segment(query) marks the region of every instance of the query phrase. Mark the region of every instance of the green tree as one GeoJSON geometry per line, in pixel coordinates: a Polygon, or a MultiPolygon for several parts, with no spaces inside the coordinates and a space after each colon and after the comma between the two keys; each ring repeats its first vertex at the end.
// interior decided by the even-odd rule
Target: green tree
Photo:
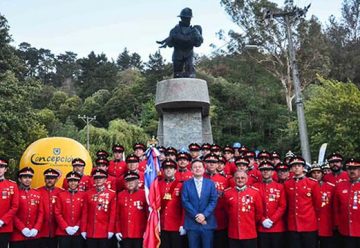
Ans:
{"type": "Polygon", "coordinates": [[[80,74],[80,66],[77,62],[77,54],[72,52],[67,51],[63,54],[60,54],[56,56],[55,65],[56,73],[54,79],[54,84],[58,87],[62,87],[62,90],[68,93],[69,94],[75,94],[75,82],[78,78],[80,74]]]}
{"type": "Polygon", "coordinates": [[[80,97],[76,96],[72,96],[72,97],[67,98],[65,102],[60,105],[58,112],[58,116],[61,121],[64,122],[69,118],[73,120],[77,119],[77,117],[80,111],[82,105],[82,101],[80,97]]]}
{"type": "Polygon", "coordinates": [[[82,107],[80,111],[81,115],[93,116],[97,116],[96,123],[97,123],[102,127],[103,127],[107,126],[108,122],[107,117],[106,119],[107,113],[104,109],[105,105],[111,97],[111,93],[107,90],[103,89],[96,92],[91,96],[86,98],[82,107]]]}
{"type": "Polygon", "coordinates": [[[2,96],[0,99],[0,131],[2,135],[0,142],[0,153],[7,157],[16,159],[18,161],[21,154],[29,144],[38,139],[46,136],[47,132],[44,126],[38,121],[36,113],[32,108],[32,101],[34,101],[35,92],[39,90],[40,87],[38,82],[33,80],[28,80],[24,82],[19,82],[14,73],[6,72],[0,76],[0,95],[2,96]]]}
{"type": "Polygon", "coordinates": [[[91,52],[87,58],[82,58],[77,61],[81,67],[81,73],[77,82],[77,91],[78,95],[83,99],[91,95],[98,90],[103,89],[112,90],[116,86],[116,82],[118,70],[115,63],[109,61],[105,54],[96,55],[94,52],[91,52]]]}
{"type": "Polygon", "coordinates": [[[360,84],[360,68],[357,66],[360,62],[360,12],[360,1],[356,0],[344,0],[342,7],[342,17],[338,20],[332,16],[329,21],[329,24],[326,30],[326,36],[328,44],[330,48],[329,52],[331,60],[331,69],[329,77],[340,81],[351,81],[355,83],[359,86],[360,84]]]}
{"type": "Polygon", "coordinates": [[[37,74],[37,69],[39,62],[39,54],[37,49],[31,46],[32,45],[26,42],[22,42],[21,44],[20,42],[17,52],[20,58],[24,61],[26,68],[25,76],[30,77],[35,77],[37,74]]]}
{"type": "MultiPolygon", "coordinates": [[[[149,137],[145,133],[142,129],[135,125],[129,124],[125,120],[118,119],[110,121],[108,129],[102,128],[98,128],[90,125],[90,152],[93,158],[95,157],[96,151],[100,149],[106,150],[110,152],[111,148],[113,144],[118,143],[124,145],[127,154],[132,152],[132,145],[136,142],[142,142],[146,143],[149,137]]],[[[80,131],[80,142],[86,145],[86,126],[84,129],[80,131]]]]}
{"type": "Polygon", "coordinates": [[[143,69],[143,64],[141,58],[141,56],[140,55],[136,53],[132,53],[130,61],[131,67],[132,69],[136,69],[141,70],[143,69]]]}
{"type": "MultiPolygon", "coordinates": [[[[260,64],[279,81],[284,93],[288,109],[292,112],[292,102],[294,94],[289,57],[287,50],[287,42],[286,35],[287,27],[284,22],[277,23],[276,20],[269,20],[267,26],[263,19],[264,15],[264,10],[272,10],[274,13],[282,11],[276,4],[266,0],[241,0],[237,1],[227,0],[222,0],[221,3],[224,7],[226,11],[243,32],[239,33],[232,30],[229,31],[228,49],[230,54],[235,53],[246,53],[249,58],[260,64]],[[250,51],[247,44],[258,46],[259,50],[250,51]]],[[[301,81],[302,90],[310,83],[314,81],[316,73],[321,72],[324,76],[327,73],[329,60],[323,52],[323,48],[326,44],[321,32],[320,23],[314,17],[309,21],[302,19],[294,18],[292,23],[294,36],[294,42],[298,56],[298,63],[303,71],[301,81]],[[312,51],[311,56],[307,56],[309,49],[312,51]],[[306,37],[306,41],[300,40],[306,37]],[[309,37],[314,34],[316,37],[309,37]],[[320,31],[316,33],[314,30],[320,31]],[[301,52],[305,52],[302,56],[301,52]]],[[[286,1],[286,6],[285,10],[292,10],[293,6],[293,1],[286,1]]],[[[223,32],[220,32],[220,37],[225,38],[223,32]]]]}
{"type": "Polygon", "coordinates": [[[126,47],[125,47],[122,53],[120,54],[119,55],[116,62],[120,70],[125,70],[131,68],[131,57],[130,53],[126,47]]]}
{"type": "Polygon", "coordinates": [[[139,124],[140,117],[142,112],[142,104],[150,99],[153,95],[145,90],[144,89],[144,82],[145,78],[141,74],[140,72],[134,71],[125,71],[121,74],[121,78],[118,81],[118,86],[115,88],[111,98],[107,102],[104,107],[104,112],[107,113],[106,117],[108,121],[119,118],[124,119],[129,122],[135,124],[139,124]]]}
{"type": "Polygon", "coordinates": [[[156,83],[164,79],[171,77],[172,72],[172,68],[171,64],[167,63],[165,59],[161,56],[160,49],[153,54],[151,54],[150,53],[148,62],[145,63],[145,71],[144,69],[145,83],[144,81],[145,86],[144,90],[153,94],[155,94],[156,88],[156,83]]]}
{"type": "Polygon", "coordinates": [[[24,65],[17,55],[16,56],[16,51],[10,44],[11,40],[12,42],[11,36],[9,33],[10,28],[5,17],[4,16],[0,14],[0,75],[8,71],[14,72],[17,77],[23,75],[24,69],[24,65]]]}
{"type": "Polygon", "coordinates": [[[149,136],[156,136],[157,132],[158,122],[158,117],[159,119],[155,106],[155,98],[153,98],[143,104],[142,107],[142,112],[140,116],[140,125],[149,136]]]}
{"type": "Polygon", "coordinates": [[[59,121],[56,117],[54,112],[51,110],[47,108],[43,108],[45,109],[42,109],[36,113],[37,117],[37,118],[41,124],[45,126],[46,129],[50,135],[52,131],[56,129],[59,123],[59,121]]]}
{"type": "Polygon", "coordinates": [[[141,61],[141,57],[139,54],[135,53],[130,54],[126,47],[125,47],[123,52],[118,56],[117,61],[116,60],[117,65],[121,71],[129,69],[135,69],[142,70],[143,66],[142,59],[141,61]]]}
{"type": "MultiPolygon", "coordinates": [[[[214,140],[221,145],[229,144],[238,141],[252,148],[265,148],[269,150],[278,150],[283,153],[279,148],[277,141],[278,137],[277,134],[278,130],[286,128],[286,122],[289,118],[289,114],[283,100],[279,96],[280,86],[275,79],[262,71],[262,73],[255,73],[254,81],[250,82],[241,82],[241,78],[238,82],[230,82],[223,78],[219,77],[215,78],[199,70],[198,76],[208,82],[210,97],[211,95],[211,105],[210,114],[214,140]]],[[[232,70],[229,68],[227,76],[234,78],[231,74],[232,70]]]]}
{"type": "Polygon", "coordinates": [[[81,136],[78,129],[75,125],[71,118],[66,118],[68,119],[64,122],[66,123],[57,122],[54,129],[49,133],[49,136],[58,137],[66,137],[71,138],[76,140],[80,140],[81,136]]]}
{"type": "Polygon", "coordinates": [[[65,103],[65,102],[68,97],[68,96],[65,92],[61,91],[55,91],[52,96],[52,97],[48,106],[49,108],[50,109],[56,112],[59,110],[61,105],[65,103]]]}
{"type": "Polygon", "coordinates": [[[45,84],[53,84],[54,73],[55,67],[55,55],[51,53],[51,50],[41,48],[39,49],[32,47],[29,43],[23,42],[19,44],[19,48],[17,51],[18,56],[22,59],[26,67],[26,71],[24,73],[24,77],[35,77],[40,80],[45,84]]]}
{"type": "Polygon", "coordinates": [[[309,91],[308,96],[309,100],[305,101],[307,123],[309,131],[310,142],[315,155],[322,143],[328,143],[328,152],[339,152],[346,157],[354,156],[359,158],[360,152],[360,138],[359,134],[360,124],[360,90],[354,83],[344,83],[332,80],[327,80],[323,78],[319,78],[320,84],[312,87],[309,91]]]}

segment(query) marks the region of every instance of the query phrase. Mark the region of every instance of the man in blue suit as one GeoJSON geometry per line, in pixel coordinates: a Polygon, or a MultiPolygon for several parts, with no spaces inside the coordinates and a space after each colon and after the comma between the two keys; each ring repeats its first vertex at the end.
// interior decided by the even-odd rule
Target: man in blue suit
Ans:
{"type": "Polygon", "coordinates": [[[216,226],[216,220],[214,214],[214,210],[216,206],[218,194],[217,193],[214,182],[203,177],[205,170],[203,162],[200,160],[194,160],[191,164],[191,168],[194,178],[188,180],[184,182],[182,190],[182,203],[185,210],[185,214],[184,227],[187,232],[190,248],[213,248],[213,233],[216,226]]]}

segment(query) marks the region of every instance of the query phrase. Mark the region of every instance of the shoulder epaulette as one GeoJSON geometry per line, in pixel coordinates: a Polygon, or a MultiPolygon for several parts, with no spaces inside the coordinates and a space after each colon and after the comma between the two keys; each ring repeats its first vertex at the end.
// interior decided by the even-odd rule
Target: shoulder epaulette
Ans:
{"type": "Polygon", "coordinates": [[[228,191],[233,188],[231,187],[229,187],[225,189],[224,192],[228,191]]]}
{"type": "Polygon", "coordinates": [[[114,193],[116,192],[112,189],[107,189],[111,192],[115,192],[114,193]]]}
{"type": "Polygon", "coordinates": [[[318,182],[317,180],[311,177],[308,177],[309,179],[313,181],[318,182]]]}
{"type": "Polygon", "coordinates": [[[255,189],[253,190],[259,191],[259,189],[253,186],[250,186],[250,188],[255,189]]]}
{"type": "Polygon", "coordinates": [[[335,187],[335,184],[329,182],[325,182],[331,186],[335,187]]]}
{"type": "Polygon", "coordinates": [[[16,184],[16,182],[10,179],[8,179],[8,181],[16,184]]]}

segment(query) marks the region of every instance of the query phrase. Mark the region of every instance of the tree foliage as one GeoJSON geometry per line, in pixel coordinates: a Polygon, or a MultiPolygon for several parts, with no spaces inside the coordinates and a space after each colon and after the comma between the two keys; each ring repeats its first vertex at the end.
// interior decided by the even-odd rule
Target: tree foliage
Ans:
{"type": "MultiPolygon", "coordinates": [[[[127,153],[132,152],[132,145],[137,142],[141,142],[145,143],[149,138],[143,130],[139,127],[135,125],[129,123],[124,120],[117,119],[110,121],[108,128],[98,128],[90,125],[90,152],[94,158],[97,150],[104,149],[111,153],[110,149],[112,145],[117,143],[122,144],[125,148],[127,153]]],[[[79,132],[80,137],[80,141],[84,144],[86,143],[86,127],[79,132]]]]}
{"type": "Polygon", "coordinates": [[[339,20],[332,16],[329,21],[325,34],[327,39],[332,66],[330,72],[329,77],[344,82],[351,81],[360,86],[360,71],[358,65],[360,62],[360,41],[359,37],[360,31],[360,1],[356,0],[343,0],[342,15],[339,20]]]}
{"type": "Polygon", "coordinates": [[[20,83],[13,73],[7,72],[0,76],[0,125],[1,140],[0,141],[0,153],[7,157],[18,159],[21,155],[18,151],[24,151],[27,145],[32,142],[47,135],[47,131],[44,126],[37,119],[37,117],[33,109],[31,108],[34,94],[40,87],[38,82],[31,80],[20,83]]]}
{"type": "MultiPolygon", "coordinates": [[[[285,99],[289,110],[292,111],[292,101],[295,97],[292,79],[292,70],[288,51],[287,26],[292,24],[292,29],[295,47],[300,67],[301,81],[302,90],[310,83],[314,81],[317,72],[326,75],[328,70],[329,59],[324,51],[325,40],[321,32],[315,32],[321,30],[321,25],[315,17],[308,21],[304,19],[292,19],[288,22],[283,19],[264,19],[264,12],[271,11],[275,13],[283,11],[275,3],[265,0],[239,0],[235,1],[227,0],[222,0],[221,3],[234,22],[239,26],[241,33],[231,30],[228,32],[230,39],[228,44],[229,53],[246,53],[252,59],[264,67],[270,73],[279,80],[283,89],[285,99]],[[249,50],[249,45],[258,47],[258,51],[253,49],[249,50]]],[[[287,1],[288,4],[284,10],[291,10],[293,6],[291,5],[292,1],[287,1]]],[[[222,32],[220,37],[224,37],[222,32]]]]}
{"type": "Polygon", "coordinates": [[[320,85],[312,86],[308,94],[309,100],[305,101],[306,107],[306,116],[308,125],[310,141],[315,151],[320,147],[322,143],[328,143],[328,148],[329,152],[339,152],[346,157],[355,156],[359,156],[360,144],[360,137],[359,133],[360,125],[360,90],[354,83],[344,83],[332,80],[327,80],[323,78],[319,78],[320,85]]]}

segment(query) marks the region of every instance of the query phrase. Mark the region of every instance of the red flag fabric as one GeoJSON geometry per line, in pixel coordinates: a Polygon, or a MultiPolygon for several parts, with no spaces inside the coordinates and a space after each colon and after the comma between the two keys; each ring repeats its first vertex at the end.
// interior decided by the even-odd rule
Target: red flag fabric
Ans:
{"type": "Polygon", "coordinates": [[[158,248],[161,242],[160,239],[160,215],[159,213],[161,205],[160,190],[159,192],[157,174],[160,168],[159,164],[158,155],[160,154],[155,148],[151,147],[147,152],[147,156],[148,160],[147,167],[145,173],[145,190],[148,202],[149,208],[149,215],[146,230],[144,235],[143,248],[158,248]]]}

